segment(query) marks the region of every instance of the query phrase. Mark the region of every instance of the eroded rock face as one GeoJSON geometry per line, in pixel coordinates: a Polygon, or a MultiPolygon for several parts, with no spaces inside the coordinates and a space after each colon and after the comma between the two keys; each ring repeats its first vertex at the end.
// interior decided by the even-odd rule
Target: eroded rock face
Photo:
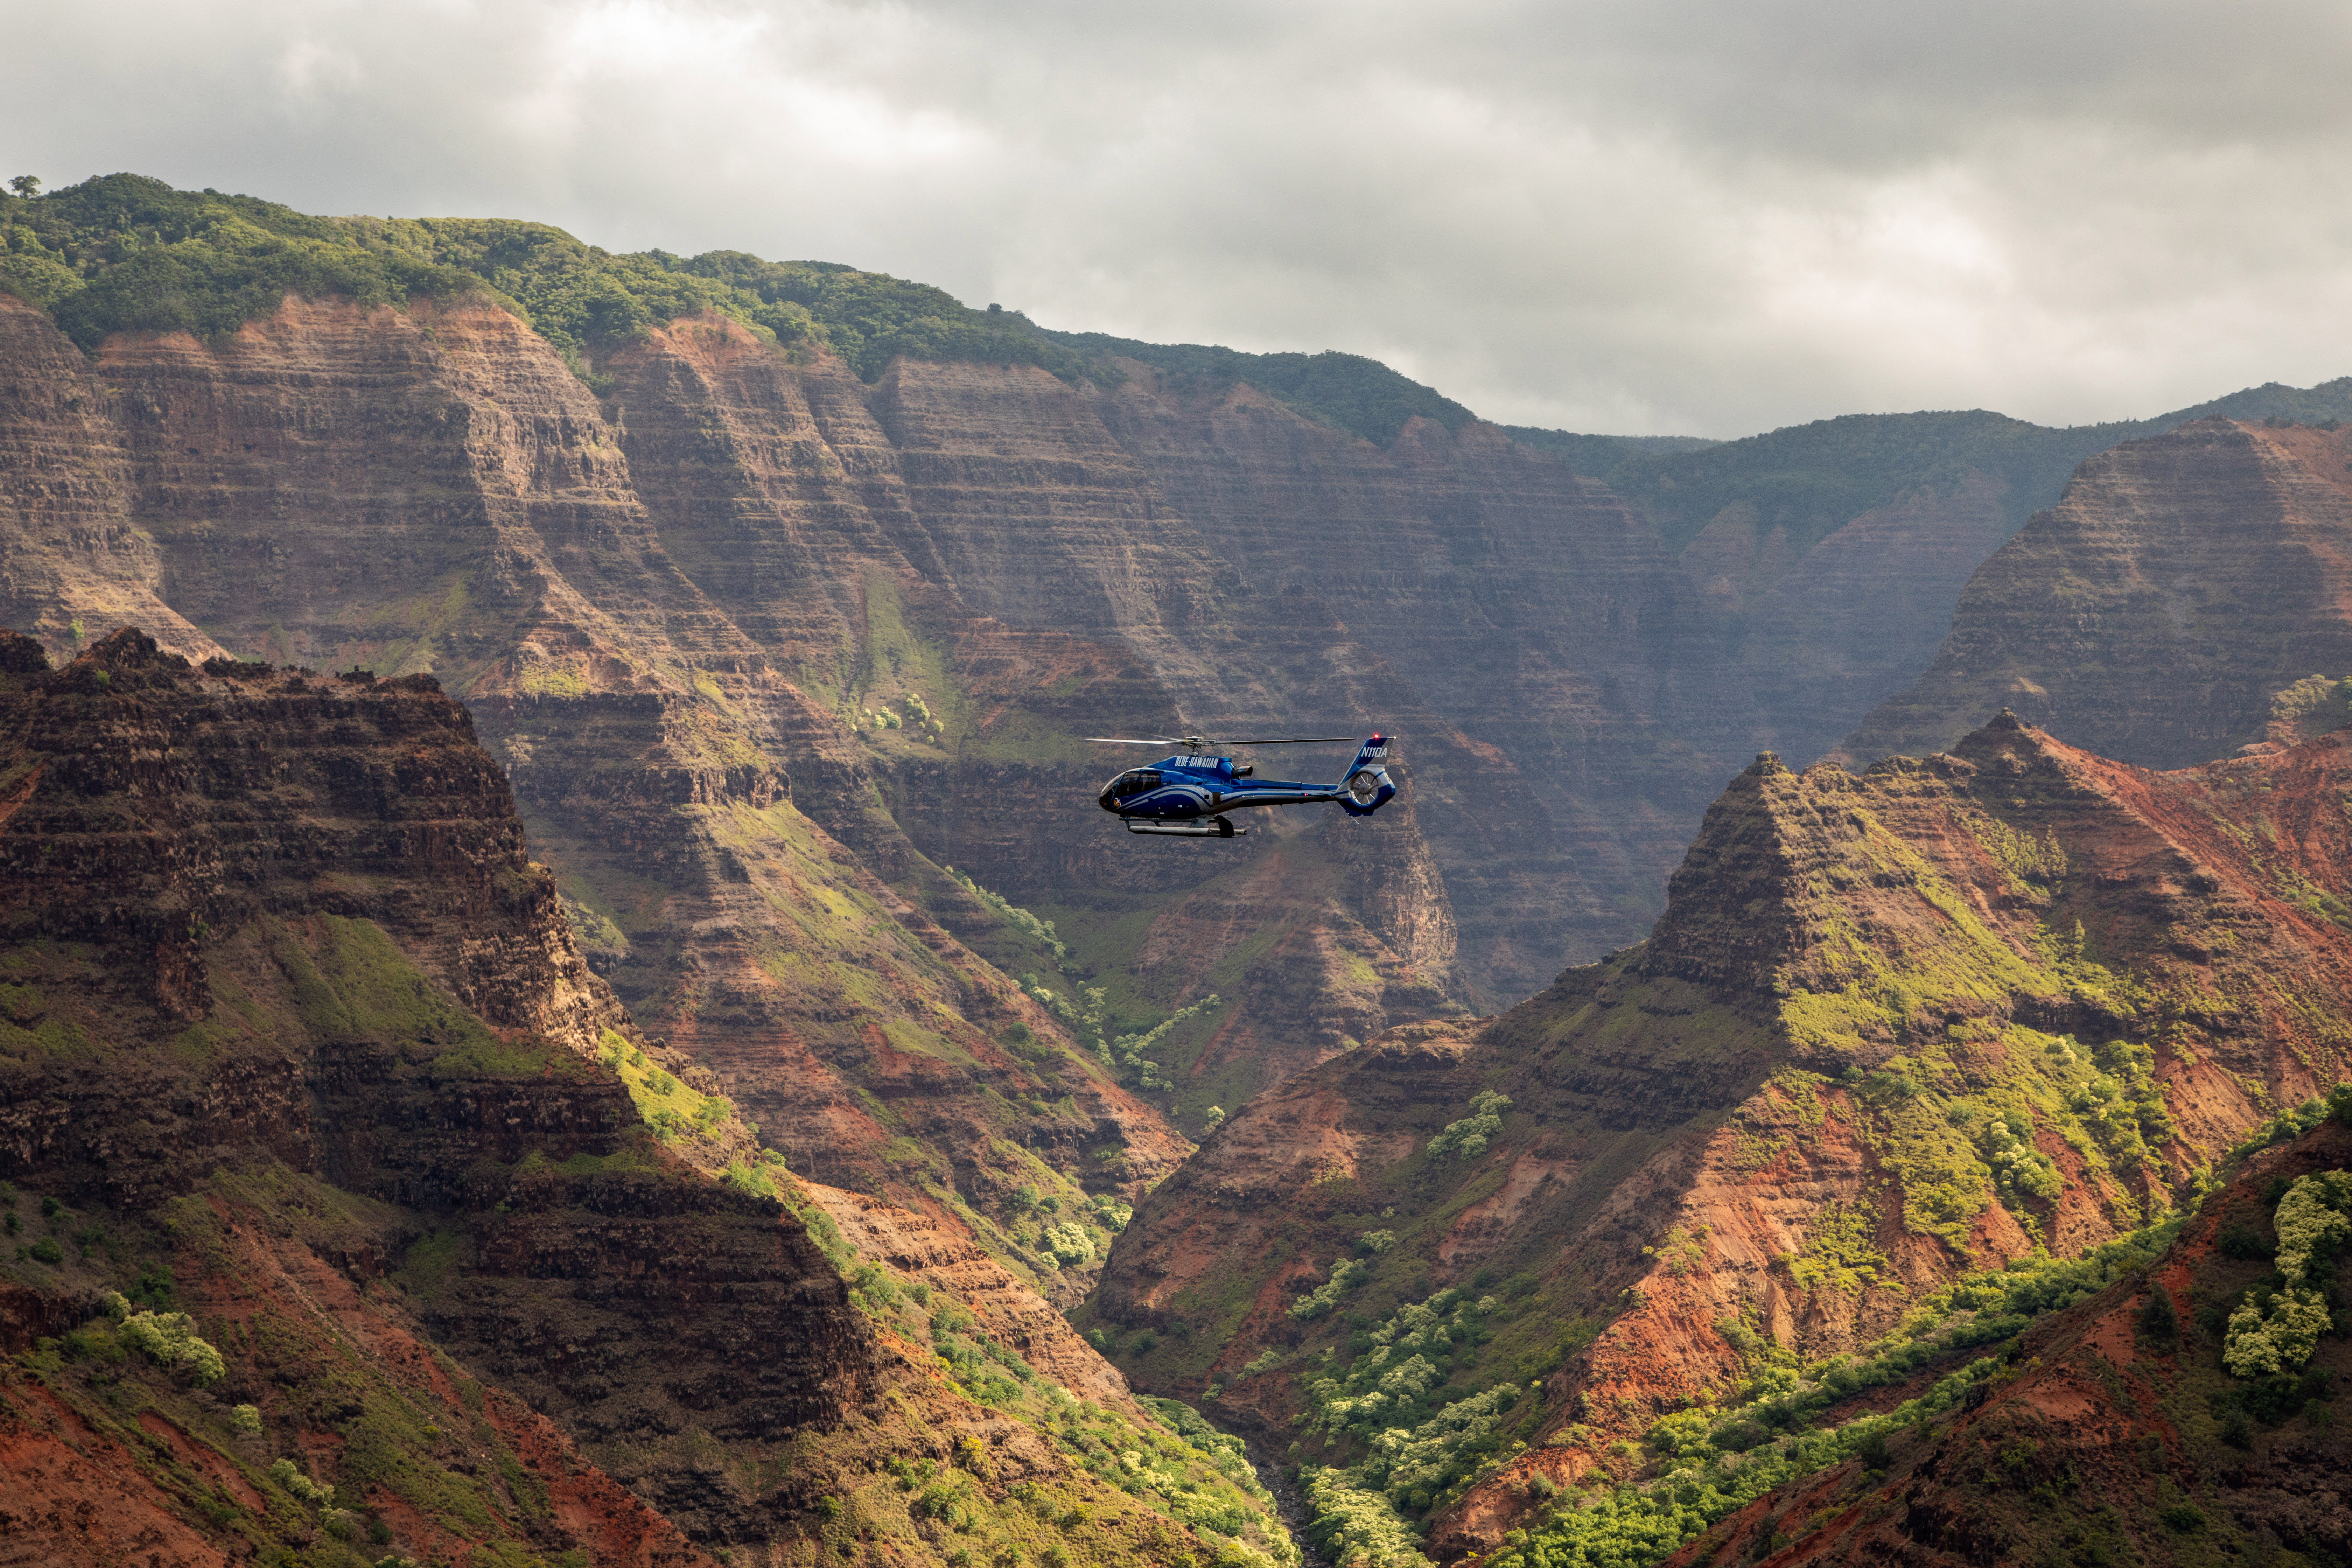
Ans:
{"type": "Polygon", "coordinates": [[[108,514],[144,551],[95,555],[124,604],[153,582],[249,655],[400,674],[432,669],[468,705],[513,784],[541,854],[555,859],[590,955],[653,1029],[715,1067],[778,1146],[810,1169],[930,1203],[878,1156],[906,1131],[859,1095],[869,1068],[901,1097],[909,1080],[874,1060],[866,1027],[889,1019],[902,1042],[941,1035],[948,1076],[924,1085],[919,1136],[973,1199],[989,1205],[1024,1182],[1001,1146],[1024,1143],[1091,1177],[1090,1147],[1125,1147],[1122,1183],[1150,1180],[1185,1148],[1159,1116],[1059,1046],[1047,1064],[1006,1058],[992,1037],[1015,1021],[1059,1043],[1059,1027],[922,909],[922,858],[877,802],[874,759],[803,686],[863,654],[869,584],[896,603],[909,522],[864,452],[887,444],[837,363],[794,373],[737,330],[674,332],[605,408],[529,329],[499,310],[464,303],[397,311],[289,299],[275,314],[214,345],[178,336],[118,340],[89,367],[48,325],[10,305],[9,325],[30,343],[17,418],[28,507],[11,559],[52,577],[92,524],[66,518],[108,514]],[[670,559],[663,530],[725,595],[723,606],[670,559]],[[732,416],[738,439],[721,454],[691,431],[732,416]],[[656,513],[634,487],[629,447],[646,464],[656,513]],[[743,508],[765,544],[743,548],[743,508]],[[73,485],[47,471],[70,458],[73,485]]]}
{"type": "MultiPolygon", "coordinates": [[[[1276,1431],[1315,1405],[1307,1384],[1347,1367],[1343,1312],[1362,1323],[1441,1288],[1496,1293],[1497,1342],[1519,1343],[1520,1321],[1585,1323],[1596,1337],[1560,1365],[1516,1352],[1454,1352],[1442,1400],[1543,1373],[1541,1416],[1517,1422],[1527,1438],[1581,1426],[1475,1489],[1433,1539],[1445,1555],[1494,1543],[1517,1508],[1525,1473],[1572,1480],[1661,1411],[1738,1376],[1741,1361],[1720,1325],[1740,1322],[1813,1358],[1883,1333],[1923,1290],[2042,1246],[2073,1254],[2137,1226],[2279,1102],[2302,1100],[2344,1073],[2347,1041],[2332,1022],[2352,1000],[2352,935],[2341,921],[2352,851],[2340,799],[2352,776],[2352,731],[2164,774],[2096,758],[2005,714],[1926,763],[1898,758],[1858,777],[1824,763],[1800,774],[1764,756],[1711,809],[1651,941],[1563,975],[1550,990],[1491,1022],[1402,1027],[1260,1098],[1146,1202],[1107,1267],[1092,1319],[1127,1335],[1152,1327],[1160,1346],[1126,1364],[1143,1389],[1205,1389],[1273,1348],[1286,1366],[1238,1381],[1220,1407],[1276,1431]],[[1351,1255],[1371,1271],[1328,1316],[1290,1310],[1351,1255]],[[1481,1131],[1477,1096],[1509,1098],[1481,1131]]],[[[1347,1459],[1352,1437],[1318,1450],[1347,1459]]]]}
{"type": "Polygon", "coordinates": [[[55,647],[75,648],[125,624],[142,626],[173,649],[202,659],[223,650],[159,598],[161,563],[153,541],[131,517],[131,454],[111,414],[106,388],[72,344],[38,311],[13,297],[0,300],[0,624],[37,633],[55,647]]]}
{"type": "Polygon", "coordinates": [[[1392,668],[1444,727],[1407,726],[1423,789],[1444,788],[1422,814],[1462,928],[1464,962],[1486,996],[1504,1000],[1545,983],[1565,953],[1591,953],[1639,934],[1641,915],[1703,805],[1708,759],[1728,760],[1754,750],[1746,679],[1708,632],[1698,597],[1650,528],[1605,488],[1477,423],[1455,432],[1416,417],[1387,449],[1313,423],[1247,387],[1194,395],[1140,365],[1127,364],[1128,380],[1103,402],[1105,422],[1258,602],[1304,591],[1327,606],[1354,648],[1392,668]]]}
{"type": "MultiPolygon", "coordinates": [[[[1756,581],[1737,603],[1738,659],[1752,679],[1758,702],[1769,720],[1776,748],[1802,764],[1830,750],[1854,721],[1909,684],[1930,662],[1970,575],[2012,532],[2007,479],[1972,469],[1948,488],[1927,488],[1856,516],[1765,581],[1756,581]]],[[[1696,541],[1682,555],[1686,570],[1692,567],[1696,541]]]]}
{"type": "Polygon", "coordinates": [[[2083,463],[2058,506],[2037,515],[1971,576],[1940,650],[1910,689],[1874,710],[1841,746],[1845,758],[1928,752],[1948,745],[1989,709],[2004,705],[2075,745],[2150,767],[2185,767],[2264,738],[2273,694],[2315,673],[2336,677],[2352,668],[2352,482],[2345,467],[2352,447],[2343,431],[2240,424],[2216,417],[2101,454],[2083,463]]]}

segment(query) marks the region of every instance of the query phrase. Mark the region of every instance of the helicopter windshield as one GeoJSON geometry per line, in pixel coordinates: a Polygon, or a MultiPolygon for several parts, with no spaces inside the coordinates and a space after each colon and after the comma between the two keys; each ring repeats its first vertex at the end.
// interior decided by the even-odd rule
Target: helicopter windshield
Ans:
{"type": "Polygon", "coordinates": [[[1162,781],[1159,773],[1150,770],[1132,770],[1115,779],[1105,793],[1115,798],[1122,798],[1145,792],[1160,785],[1162,781]]]}

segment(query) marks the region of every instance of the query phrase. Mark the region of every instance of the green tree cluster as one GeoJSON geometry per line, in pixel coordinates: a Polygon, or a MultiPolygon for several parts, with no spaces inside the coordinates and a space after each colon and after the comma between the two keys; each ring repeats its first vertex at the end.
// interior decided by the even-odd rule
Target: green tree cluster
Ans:
{"type": "Polygon", "coordinates": [[[196,1335],[193,1319],[184,1312],[131,1311],[131,1304],[121,1292],[109,1292],[103,1300],[108,1314],[114,1319],[121,1340],[163,1367],[202,1386],[218,1383],[226,1374],[226,1364],[217,1348],[196,1335]]]}
{"type": "Polygon", "coordinates": [[[2232,1374],[2251,1378],[2298,1372],[2311,1360],[2320,1336],[2331,1330],[2332,1319],[2324,1293],[2309,1283],[2315,1264],[2352,1233],[2352,1173],[2337,1170],[2299,1178],[2280,1199],[2273,1218],[2278,1239],[2276,1268],[2285,1285],[2274,1292],[2257,1289],[2230,1314],[2222,1359],[2232,1374]]]}
{"type": "Polygon", "coordinates": [[[1450,1123],[1430,1140],[1426,1152],[1433,1159],[1451,1154],[1465,1159],[1475,1159],[1484,1154],[1493,1135],[1502,1129],[1502,1114],[1511,1109],[1511,1098],[1489,1089],[1475,1095],[1470,1104],[1471,1116],[1450,1123]]]}

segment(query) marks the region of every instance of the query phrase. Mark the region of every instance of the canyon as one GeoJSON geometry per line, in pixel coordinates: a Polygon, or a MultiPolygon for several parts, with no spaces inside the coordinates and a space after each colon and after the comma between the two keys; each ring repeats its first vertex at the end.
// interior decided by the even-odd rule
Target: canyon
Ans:
{"type": "Polygon", "coordinates": [[[2347,481],[2352,445],[2340,429],[2208,419],[2112,449],[2084,463],[2057,506],[2037,515],[1972,574],[1940,647],[1909,690],[1875,710],[1839,748],[1845,757],[1931,751],[1949,742],[1987,702],[2004,704],[2077,744],[2147,766],[2177,767],[2267,742],[2275,695],[2316,674],[2336,679],[2352,668],[2352,482],[2347,481]]]}
{"type": "MultiPolygon", "coordinates": [[[[1293,1563],[1298,1552],[1237,1436],[1299,1475],[1315,1542],[1339,1562],[1583,1563],[1601,1521],[1712,1562],[1802,1539],[1814,1560],[2060,1541],[2043,1520],[1975,1528],[1948,1479],[2070,1399],[2030,1367],[1995,1420],[1980,1346],[2074,1345],[2170,1257],[2207,1268],[2220,1211],[2262,1231],[2243,1170],[2321,1170],[2334,1134],[2305,1116],[2292,1155],[2244,1152],[2343,1078],[2352,973],[2342,574],[2352,383],[2255,389],[2157,420],[2058,433],[1980,413],[1843,419],[1733,443],[1645,445],[1503,428],[1365,360],[1240,354],[1051,332],[877,274],[745,258],[613,258],[540,225],[327,218],[120,177],[1,209],[0,671],[9,724],[0,771],[0,1151],[15,1265],[0,1265],[0,1442],[41,1503],[0,1518],[0,1556],[475,1560],[1293,1563]],[[1402,796],[1372,819],[1283,812],[1216,846],[1130,838],[1091,799],[1124,752],[1087,736],[1337,734],[1350,722],[1396,734],[1402,796]],[[109,315],[167,252],[189,269],[299,242],[346,271],[221,317],[138,326],[109,315]],[[188,1312],[223,1367],[199,1381],[144,1351],[137,1310],[188,1312]],[[1900,1402],[1912,1436],[1882,1465],[1837,1448],[1900,1402]],[[1818,1391],[1896,1362],[1910,1380],[1841,1405],[1818,1391]]],[[[2144,1447],[2145,1398],[2095,1457],[2024,1467],[2021,1492],[2144,1447]]],[[[2226,1402],[2210,1321],[2181,1339],[2182,1386],[2226,1402]]],[[[2151,1510],[2220,1481],[2179,1464],[2139,1468],[2151,1510]]],[[[1313,776],[1326,752],[1236,747],[1261,773],[1313,776]]],[[[2199,1275],[2204,1304],[2268,1288],[2245,1268],[2199,1275]]],[[[2100,1539],[2152,1542],[2145,1508],[2100,1539]]]]}

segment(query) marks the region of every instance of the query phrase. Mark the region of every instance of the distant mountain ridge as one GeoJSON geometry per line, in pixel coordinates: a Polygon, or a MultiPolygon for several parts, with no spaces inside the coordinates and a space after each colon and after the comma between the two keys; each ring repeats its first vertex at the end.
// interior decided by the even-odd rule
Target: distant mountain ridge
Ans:
{"type": "Polygon", "coordinates": [[[2278,694],[2319,675],[2318,687],[2286,700],[2341,714],[2340,700],[2326,689],[2352,669],[2352,437],[2334,416],[2317,425],[2210,417],[2118,446],[2084,461],[2056,504],[2038,513],[1972,574],[1933,660],[1906,690],[1879,706],[1842,744],[1837,754],[1857,763],[1893,753],[1922,754],[1948,746],[1988,705],[2006,705],[2066,740],[2139,765],[2177,768],[2268,741],[2278,694]]]}

